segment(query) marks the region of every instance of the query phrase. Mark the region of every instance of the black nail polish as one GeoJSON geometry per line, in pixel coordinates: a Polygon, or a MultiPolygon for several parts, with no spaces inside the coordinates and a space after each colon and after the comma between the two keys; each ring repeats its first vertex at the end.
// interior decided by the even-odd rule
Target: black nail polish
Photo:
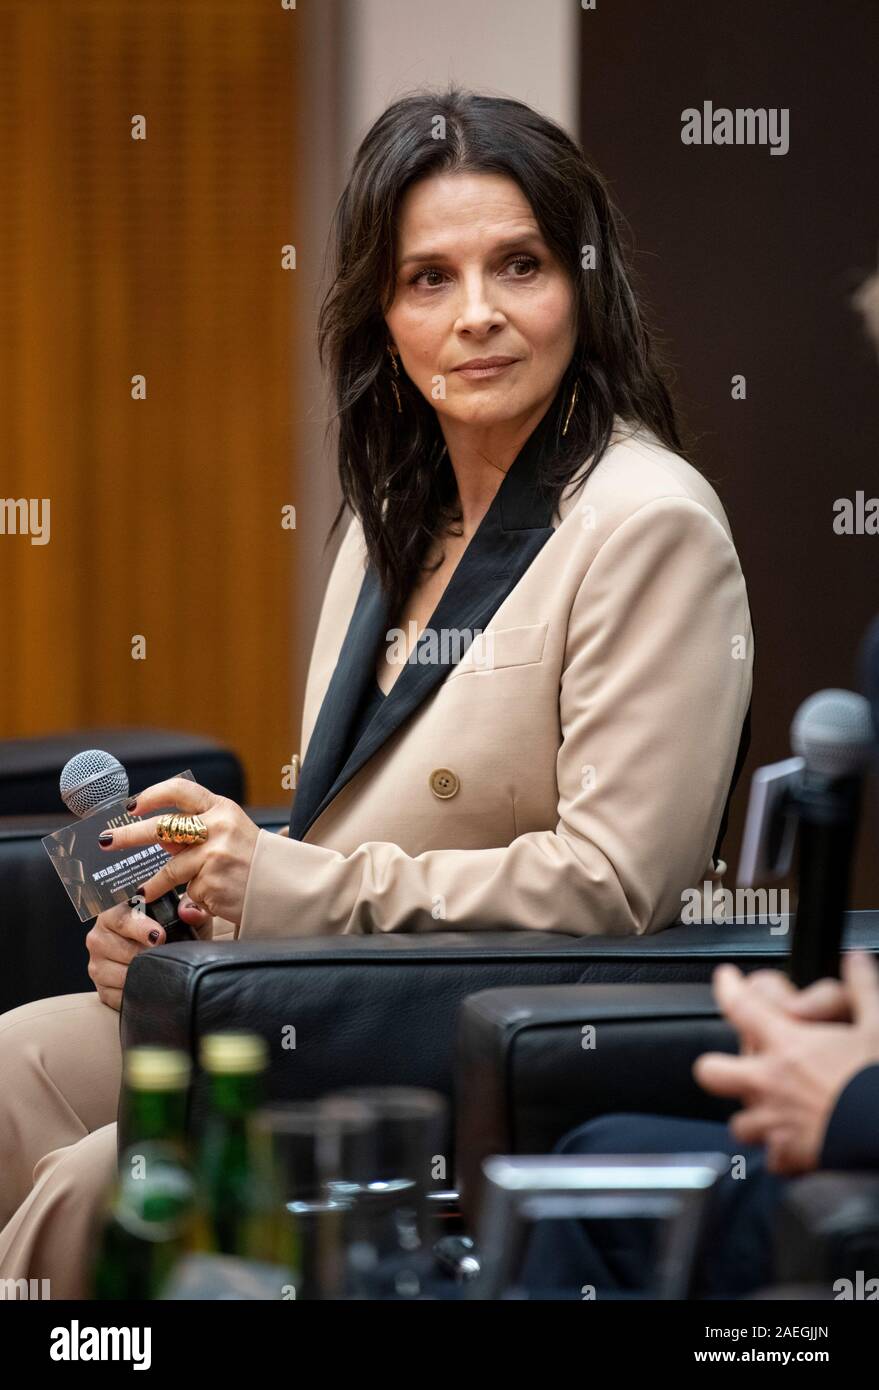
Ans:
{"type": "Polygon", "coordinates": [[[100,845],[105,847],[112,844],[113,836],[112,832],[105,830],[99,834],[98,840],[100,845]]]}
{"type": "Polygon", "coordinates": [[[141,896],[145,896],[145,885],[139,885],[136,889],[136,893],[141,896]]]}
{"type": "Polygon", "coordinates": [[[137,802],[137,797],[131,797],[126,803],[126,811],[133,812],[136,806],[137,802]]]}
{"type": "Polygon", "coordinates": [[[159,939],[160,934],[158,930],[153,930],[149,933],[148,938],[151,943],[155,944],[159,939]]]}

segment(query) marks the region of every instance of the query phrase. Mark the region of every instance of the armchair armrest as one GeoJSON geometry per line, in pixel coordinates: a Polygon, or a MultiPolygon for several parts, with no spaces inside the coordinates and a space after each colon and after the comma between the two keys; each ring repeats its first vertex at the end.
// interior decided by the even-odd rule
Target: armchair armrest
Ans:
{"type": "MultiPolygon", "coordinates": [[[[481,1166],[492,1155],[547,1154],[564,1134],[593,1117],[608,1113],[638,1112],[723,1120],[739,1103],[715,1098],[698,1087],[691,1074],[693,1060],[705,1050],[736,1052],[739,1044],[733,1031],[719,1015],[708,985],[642,985],[638,986],[585,986],[490,990],[467,1000],[461,1012],[457,1044],[458,1104],[456,1114],[457,1179],[463,1212],[471,1228],[480,1221],[484,1186],[481,1166]]],[[[789,1184],[776,1225],[776,1277],[781,1284],[827,1288],[839,1279],[879,1278],[879,1174],[824,1172],[809,1175],[789,1184]]]]}
{"type": "Polygon", "coordinates": [[[457,1177],[463,1208],[471,1225],[477,1222],[482,1193],[482,1163],[493,1154],[547,1154],[563,1134],[595,1116],[617,1112],[647,1112],[724,1120],[736,1106],[702,1092],[691,1075],[692,1062],[703,1050],[737,1052],[737,1036],[718,1014],[709,984],[642,984],[496,989],[469,997],[460,1014],[456,1053],[457,1096],[456,1121],[457,1177]]]}
{"type": "MultiPolygon", "coordinates": [[[[510,932],[367,935],[263,941],[213,941],[169,944],[138,955],[129,967],[121,1018],[122,1047],[146,1043],[165,1043],[183,1048],[196,1060],[200,1035],[222,1028],[254,1029],[266,1038],[271,1053],[269,1093],[272,1100],[308,1099],[346,1085],[412,1084],[451,1094],[455,1029],[458,1007],[471,991],[501,985],[575,981],[604,957],[595,939],[516,931],[510,932]]],[[[196,1072],[191,1121],[197,1129],[205,1105],[201,1078],[196,1072]]],[[[120,1124],[120,1145],[126,1139],[120,1124]]]]}
{"type": "MultiPolygon", "coordinates": [[[[619,1037],[624,1036],[635,999],[642,1006],[650,1000],[630,983],[664,984],[675,1001],[681,991],[703,990],[703,994],[681,994],[704,1015],[706,1032],[696,1045],[722,1046],[706,986],[680,982],[707,981],[718,960],[734,959],[747,969],[783,961],[786,941],[758,921],[734,921],[723,925],[675,926],[649,937],[588,937],[529,931],[404,933],[241,942],[232,940],[170,944],[138,956],[129,968],[121,1022],[122,1045],[165,1041],[184,1047],[195,1059],[200,1035],[213,1028],[254,1028],[268,1039],[271,1058],[270,1097],[279,1100],[314,1097],[338,1086],[362,1084],[415,1084],[452,1094],[457,1013],[466,996],[489,989],[593,983],[619,991],[619,1037]]],[[[478,1113],[488,1101],[491,1081],[465,1075],[459,1098],[478,1113]]],[[[851,944],[876,939],[879,913],[849,913],[851,944]]],[[[627,1065],[633,1076],[644,1072],[641,1034],[627,1065]]],[[[204,1104],[198,1077],[194,1089],[193,1119],[198,1122],[204,1104]]],[[[682,1018],[679,1045],[682,1059],[693,1046],[682,1018]]],[[[729,1111],[716,1103],[717,1109],[691,1112],[724,1115],[729,1111]]],[[[516,1152],[505,1143],[486,1152],[516,1152]]],[[[702,1093],[688,1080],[691,1098],[702,1093]]],[[[616,1077],[608,1094],[618,1094],[616,1077]]]]}

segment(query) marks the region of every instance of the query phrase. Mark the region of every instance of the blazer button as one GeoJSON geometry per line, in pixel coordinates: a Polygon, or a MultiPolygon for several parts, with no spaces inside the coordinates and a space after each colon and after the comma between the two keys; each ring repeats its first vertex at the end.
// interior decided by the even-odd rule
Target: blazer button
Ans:
{"type": "Polygon", "coordinates": [[[434,769],[429,778],[429,784],[432,791],[437,797],[444,799],[454,796],[459,789],[460,783],[458,776],[452,770],[445,768],[434,769]]]}

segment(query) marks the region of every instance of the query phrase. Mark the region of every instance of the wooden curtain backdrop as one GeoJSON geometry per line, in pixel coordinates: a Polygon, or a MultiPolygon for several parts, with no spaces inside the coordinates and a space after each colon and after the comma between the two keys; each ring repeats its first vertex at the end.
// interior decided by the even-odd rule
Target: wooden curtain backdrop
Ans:
{"type": "Polygon", "coordinates": [[[208,734],[230,744],[245,761],[250,802],[289,803],[281,778],[298,739],[298,712],[291,709],[290,680],[296,530],[282,528],[282,507],[296,504],[292,446],[296,375],[294,271],[282,268],[282,247],[297,240],[292,157],[296,111],[296,16],[280,6],[234,0],[0,0],[0,498],[50,499],[48,544],[6,528],[0,536],[0,736],[9,738],[101,724],[162,727],[208,734]],[[132,378],[145,377],[146,399],[132,399],[132,378]],[[146,139],[131,139],[135,116],[145,117],[146,139]]]}

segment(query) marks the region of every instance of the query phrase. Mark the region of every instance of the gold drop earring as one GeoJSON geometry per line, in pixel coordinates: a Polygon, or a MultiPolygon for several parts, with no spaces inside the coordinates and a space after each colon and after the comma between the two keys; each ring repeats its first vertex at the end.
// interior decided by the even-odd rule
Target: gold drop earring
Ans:
{"type": "Polygon", "coordinates": [[[561,435],[566,436],[572,413],[575,407],[577,396],[579,383],[575,381],[574,387],[570,403],[561,435]]]}
{"type": "Polygon", "coordinates": [[[397,382],[399,375],[399,369],[395,355],[390,345],[387,345],[387,350],[390,356],[394,375],[391,380],[391,384],[395,399],[398,413],[402,413],[402,407],[397,382]]]}

